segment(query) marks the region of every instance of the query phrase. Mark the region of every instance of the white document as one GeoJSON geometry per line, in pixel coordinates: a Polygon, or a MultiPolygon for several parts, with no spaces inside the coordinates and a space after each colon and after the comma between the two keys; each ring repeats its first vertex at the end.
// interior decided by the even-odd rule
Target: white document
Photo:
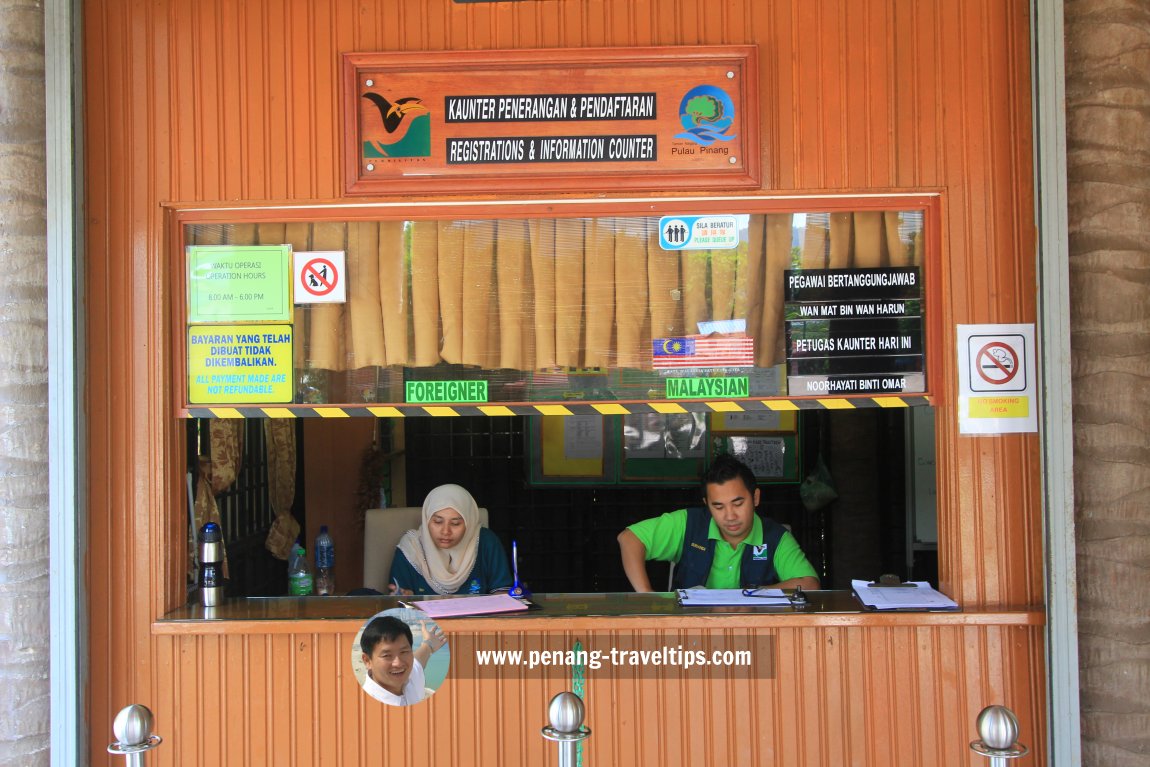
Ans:
{"type": "Polygon", "coordinates": [[[746,595],[742,589],[696,589],[679,589],[678,594],[678,599],[681,605],[686,607],[697,606],[759,606],[790,605],[790,598],[780,589],[755,589],[752,595],[746,595]]]}
{"type": "Polygon", "coordinates": [[[564,457],[569,460],[595,459],[602,458],[604,445],[603,436],[603,418],[599,415],[575,415],[564,417],[563,425],[564,447],[564,457]]]}
{"type": "Polygon", "coordinates": [[[926,582],[907,582],[913,585],[897,586],[870,586],[867,580],[852,580],[852,587],[864,605],[880,610],[905,609],[958,609],[958,603],[935,590],[926,582]]]}
{"type": "Polygon", "coordinates": [[[529,609],[526,603],[506,594],[478,595],[404,602],[405,606],[421,610],[432,618],[463,616],[522,611],[529,609]]]}

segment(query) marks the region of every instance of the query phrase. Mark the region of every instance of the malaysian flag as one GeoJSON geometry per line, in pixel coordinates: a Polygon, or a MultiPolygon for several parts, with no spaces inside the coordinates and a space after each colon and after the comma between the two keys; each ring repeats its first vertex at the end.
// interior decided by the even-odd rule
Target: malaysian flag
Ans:
{"type": "Polygon", "coordinates": [[[652,364],[655,369],[735,367],[750,367],[754,365],[754,338],[746,336],[712,335],[661,338],[653,340],[652,364]]]}

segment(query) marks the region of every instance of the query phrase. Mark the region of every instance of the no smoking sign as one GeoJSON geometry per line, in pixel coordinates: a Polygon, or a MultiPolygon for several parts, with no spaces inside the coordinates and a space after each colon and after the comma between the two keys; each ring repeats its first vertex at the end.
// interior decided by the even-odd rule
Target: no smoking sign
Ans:
{"type": "Polygon", "coordinates": [[[957,343],[955,349],[957,360],[959,433],[966,435],[989,435],[1037,432],[1039,405],[1036,381],[1036,348],[1034,323],[957,325],[957,343]]]}
{"type": "Polygon", "coordinates": [[[1005,335],[997,336],[971,335],[968,339],[969,365],[969,387],[972,392],[1000,392],[1023,391],[1027,389],[1027,377],[1025,372],[1026,346],[1026,338],[1022,335],[1005,335]]]}
{"type": "Polygon", "coordinates": [[[298,251],[293,254],[294,268],[294,302],[298,304],[321,303],[346,303],[346,288],[345,251],[298,251]]]}

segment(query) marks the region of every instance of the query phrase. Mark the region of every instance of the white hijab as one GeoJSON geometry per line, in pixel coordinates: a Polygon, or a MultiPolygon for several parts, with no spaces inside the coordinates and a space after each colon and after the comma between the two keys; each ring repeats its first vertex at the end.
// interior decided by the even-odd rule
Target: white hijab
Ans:
{"type": "Polygon", "coordinates": [[[473,568],[477,559],[480,526],[478,506],[469,492],[460,486],[453,484],[446,484],[433,489],[425,499],[422,509],[422,524],[418,530],[407,530],[397,547],[437,594],[445,595],[457,592],[473,568]],[[465,526],[464,535],[457,545],[449,549],[440,549],[434,542],[428,529],[428,522],[435,513],[448,508],[454,509],[462,516],[465,526]]]}

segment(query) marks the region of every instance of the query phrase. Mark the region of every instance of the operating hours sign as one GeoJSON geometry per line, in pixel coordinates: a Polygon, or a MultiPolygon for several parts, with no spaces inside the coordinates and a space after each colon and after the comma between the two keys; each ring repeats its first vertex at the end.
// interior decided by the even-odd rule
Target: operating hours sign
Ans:
{"type": "Polygon", "coordinates": [[[345,251],[298,251],[293,253],[294,263],[294,295],[296,304],[331,303],[345,303],[347,278],[345,251]]]}
{"type": "Polygon", "coordinates": [[[960,434],[993,434],[1037,431],[1037,404],[1035,334],[1033,324],[996,325],[958,325],[959,406],[960,434]]]}

